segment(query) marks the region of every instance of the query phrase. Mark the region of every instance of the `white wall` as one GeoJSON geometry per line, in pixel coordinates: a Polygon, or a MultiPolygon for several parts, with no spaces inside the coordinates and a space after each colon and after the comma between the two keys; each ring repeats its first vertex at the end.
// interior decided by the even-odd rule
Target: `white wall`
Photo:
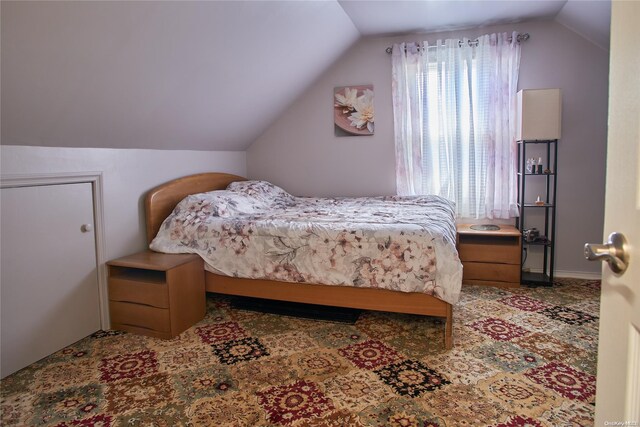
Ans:
{"type": "Polygon", "coordinates": [[[432,42],[439,38],[475,37],[479,35],[499,31],[529,32],[532,38],[523,44],[519,88],[561,88],[563,92],[563,136],[559,145],[557,244],[556,269],[566,272],[598,272],[601,266],[583,261],[582,246],[586,241],[599,241],[602,235],[607,121],[608,53],[560,24],[551,21],[524,23],[437,34],[362,39],[314,83],[247,151],[247,165],[249,177],[269,180],[297,195],[330,196],[386,195],[395,193],[395,175],[390,57],[384,50],[394,42],[428,40],[432,42]],[[376,135],[363,137],[335,137],[333,127],[333,87],[373,83],[375,93],[376,135]]]}
{"type": "MultiPolygon", "coordinates": [[[[103,199],[106,252],[107,259],[112,259],[145,249],[146,245],[143,197],[148,190],[166,181],[183,176],[203,172],[224,172],[246,176],[246,152],[183,151],[120,149],[32,147],[20,146],[1,146],[0,151],[0,172],[3,176],[18,174],[43,174],[99,171],[103,173],[103,199]]],[[[46,207],[43,207],[43,215],[46,215],[46,207]]]]}

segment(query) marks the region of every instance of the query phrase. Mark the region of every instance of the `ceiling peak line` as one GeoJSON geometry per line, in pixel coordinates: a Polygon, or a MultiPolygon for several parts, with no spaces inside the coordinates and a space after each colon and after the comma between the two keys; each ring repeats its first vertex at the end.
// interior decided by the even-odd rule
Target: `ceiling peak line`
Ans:
{"type": "MultiPolygon", "coordinates": [[[[519,43],[526,41],[530,38],[530,33],[523,33],[516,36],[516,42],[519,43]]],[[[478,46],[478,38],[473,40],[467,40],[468,46],[478,46]]],[[[385,48],[385,53],[391,54],[393,50],[392,46],[385,48]]],[[[463,40],[459,40],[458,43],[459,47],[463,46],[464,42],[463,40]]],[[[512,41],[512,37],[509,37],[508,40],[510,42],[512,41]]],[[[437,46],[430,46],[428,48],[434,48],[437,46]]],[[[425,48],[421,48],[421,50],[423,49],[425,48]]],[[[406,53],[406,47],[405,50],[406,53]]]]}

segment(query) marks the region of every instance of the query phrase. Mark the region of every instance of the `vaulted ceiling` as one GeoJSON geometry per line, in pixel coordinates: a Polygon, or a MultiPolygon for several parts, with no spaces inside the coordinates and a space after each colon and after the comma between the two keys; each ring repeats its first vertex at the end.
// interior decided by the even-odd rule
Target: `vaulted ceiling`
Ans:
{"type": "Polygon", "coordinates": [[[608,1],[595,2],[514,0],[510,1],[386,1],[329,0],[321,1],[101,2],[1,2],[1,144],[48,146],[215,150],[245,150],[324,71],[361,37],[438,31],[536,19],[554,19],[604,47],[608,47],[608,1]]]}

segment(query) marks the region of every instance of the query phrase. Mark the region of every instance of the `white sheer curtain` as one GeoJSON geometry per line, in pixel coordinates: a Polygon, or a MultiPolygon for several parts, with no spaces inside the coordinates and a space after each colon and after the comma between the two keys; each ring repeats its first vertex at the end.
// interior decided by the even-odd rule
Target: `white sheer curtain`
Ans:
{"type": "Polygon", "coordinates": [[[458,216],[465,218],[509,218],[517,215],[516,201],[517,187],[516,175],[517,147],[515,141],[515,119],[516,95],[520,56],[517,34],[513,33],[511,43],[507,33],[479,36],[477,46],[471,46],[467,39],[438,41],[433,47],[424,42],[423,49],[414,44],[397,44],[393,46],[392,61],[392,82],[395,136],[397,190],[400,195],[437,194],[456,202],[458,216]]]}

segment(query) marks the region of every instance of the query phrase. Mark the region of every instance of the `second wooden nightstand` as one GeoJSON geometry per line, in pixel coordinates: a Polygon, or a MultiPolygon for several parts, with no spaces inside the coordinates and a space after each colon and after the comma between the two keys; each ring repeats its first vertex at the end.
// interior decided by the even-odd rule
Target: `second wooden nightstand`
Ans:
{"type": "Polygon", "coordinates": [[[198,256],[190,254],[165,254],[148,251],[139,253],[107,262],[109,274],[109,303],[112,328],[160,338],[172,338],[204,318],[206,307],[203,260],[198,256]]]}
{"type": "Polygon", "coordinates": [[[463,284],[488,285],[502,287],[520,287],[521,255],[521,233],[515,227],[508,225],[500,225],[500,230],[490,231],[479,231],[471,229],[469,224],[461,224],[457,226],[459,256],[463,266],[463,284]]]}

